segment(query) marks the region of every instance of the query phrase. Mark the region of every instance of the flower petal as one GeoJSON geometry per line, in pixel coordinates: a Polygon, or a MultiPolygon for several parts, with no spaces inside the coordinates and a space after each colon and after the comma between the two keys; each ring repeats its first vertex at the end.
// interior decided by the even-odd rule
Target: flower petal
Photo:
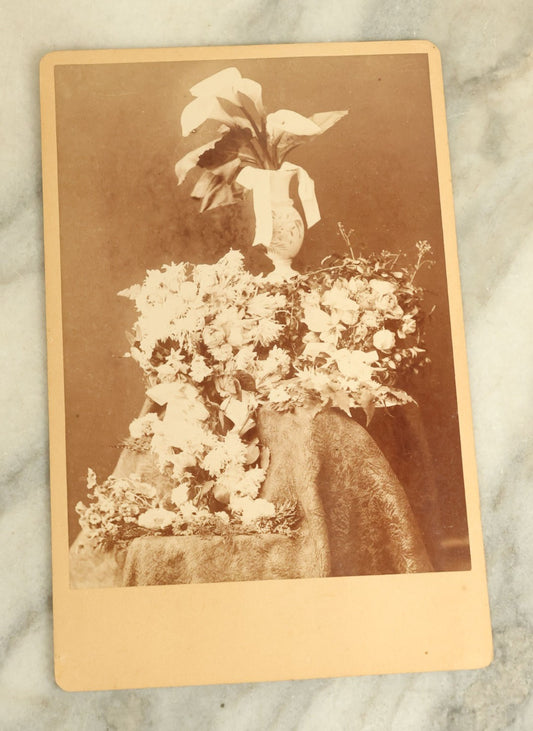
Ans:
{"type": "Polygon", "coordinates": [[[235,125],[235,121],[222,107],[216,96],[203,96],[192,100],[183,110],[181,117],[181,123],[183,136],[187,136],[204,124],[207,120],[212,120],[220,122],[230,127],[235,125]]]}
{"type": "Polygon", "coordinates": [[[242,78],[238,83],[236,87],[237,97],[241,105],[254,120],[258,126],[262,126],[262,120],[264,113],[264,109],[262,99],[262,88],[260,84],[250,79],[242,78]]]}
{"type": "Polygon", "coordinates": [[[300,136],[313,136],[321,133],[321,127],[310,119],[290,110],[282,109],[274,113],[267,115],[266,122],[266,127],[268,135],[273,139],[284,133],[300,136]]]}
{"type": "Polygon", "coordinates": [[[194,97],[211,96],[225,96],[225,92],[230,91],[238,84],[242,77],[237,68],[233,67],[229,67],[210,76],[190,88],[190,92],[194,97]]]}

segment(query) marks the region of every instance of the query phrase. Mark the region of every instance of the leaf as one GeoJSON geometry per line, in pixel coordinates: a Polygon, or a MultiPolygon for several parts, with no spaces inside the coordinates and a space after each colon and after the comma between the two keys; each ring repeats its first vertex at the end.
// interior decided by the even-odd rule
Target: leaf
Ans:
{"type": "Polygon", "coordinates": [[[239,432],[240,436],[245,434],[256,426],[256,423],[254,419],[250,417],[240,429],[239,432]]]}
{"type": "Polygon", "coordinates": [[[224,135],[208,147],[205,150],[198,158],[196,163],[199,167],[212,170],[238,158],[241,152],[246,153],[242,148],[247,146],[252,134],[250,129],[232,128],[224,135]]]}
{"type": "Polygon", "coordinates": [[[252,443],[248,445],[246,452],[246,465],[250,465],[256,462],[260,455],[260,450],[257,443],[252,443]]]}
{"type": "Polygon", "coordinates": [[[207,480],[209,481],[204,482],[201,487],[196,497],[196,501],[200,500],[208,494],[213,487],[216,481],[212,480],[207,480]]]}
{"type": "Polygon", "coordinates": [[[235,93],[231,99],[221,96],[217,96],[217,100],[221,108],[233,122],[233,124],[243,128],[253,129],[252,125],[244,110],[240,105],[235,93]]]}
{"type": "MultiPolygon", "coordinates": [[[[318,113],[308,117],[302,117],[302,115],[297,115],[302,120],[296,120],[296,113],[285,110],[278,110],[292,116],[282,125],[283,129],[280,129],[276,117],[270,124],[271,128],[277,129],[277,140],[275,135],[272,135],[272,141],[276,148],[280,164],[290,151],[304,142],[313,140],[327,130],[348,113],[347,111],[337,111],[318,113]]],[[[267,130],[269,118],[274,115],[268,115],[267,120],[267,130]]]]}
{"type": "Polygon", "coordinates": [[[239,383],[242,388],[253,393],[256,389],[256,384],[254,378],[250,374],[242,370],[240,370],[235,373],[235,376],[239,383]]]}
{"type": "Polygon", "coordinates": [[[250,79],[242,78],[238,84],[237,91],[237,98],[244,109],[253,120],[260,130],[263,125],[264,109],[262,101],[262,89],[260,84],[250,79]]]}
{"type": "Polygon", "coordinates": [[[226,416],[234,425],[235,430],[240,431],[246,426],[250,416],[248,407],[246,403],[234,397],[229,397],[221,404],[221,408],[226,416]]]}
{"type": "Polygon", "coordinates": [[[222,504],[229,504],[231,496],[229,491],[227,488],[223,488],[217,483],[213,488],[213,495],[216,500],[222,504]]]}
{"type": "Polygon", "coordinates": [[[350,397],[347,392],[339,389],[340,390],[332,390],[329,397],[329,400],[332,406],[340,409],[350,417],[351,417],[351,401],[350,397]]]}
{"type": "Polygon", "coordinates": [[[368,428],[374,414],[375,410],[375,398],[370,391],[364,391],[361,395],[360,400],[360,404],[364,411],[366,416],[366,427],[368,428]]]}
{"type": "Polygon", "coordinates": [[[222,139],[219,137],[204,145],[193,150],[188,153],[177,162],[175,166],[175,173],[178,179],[178,185],[181,185],[190,171],[198,164],[200,159],[222,139]]]}
{"type": "Polygon", "coordinates": [[[197,182],[191,193],[191,197],[201,199],[200,212],[213,209],[219,206],[231,204],[235,202],[236,198],[230,182],[232,175],[240,166],[240,160],[235,160],[212,171],[205,170],[197,182]]]}
{"type": "Polygon", "coordinates": [[[334,125],[341,119],[348,114],[348,110],[342,111],[334,111],[318,113],[311,115],[309,119],[320,128],[322,134],[323,133],[334,125]]]}

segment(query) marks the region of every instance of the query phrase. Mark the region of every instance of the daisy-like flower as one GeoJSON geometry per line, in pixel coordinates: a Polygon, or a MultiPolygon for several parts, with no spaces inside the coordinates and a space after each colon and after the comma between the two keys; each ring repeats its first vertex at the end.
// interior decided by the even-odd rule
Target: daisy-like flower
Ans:
{"type": "Polygon", "coordinates": [[[160,425],[159,417],[154,413],[149,413],[141,417],[135,419],[130,423],[129,428],[130,436],[134,439],[140,439],[144,437],[153,435],[160,425]]]}
{"type": "Polygon", "coordinates": [[[202,383],[206,378],[212,374],[212,369],[206,364],[205,360],[206,359],[199,355],[195,355],[191,361],[190,370],[190,378],[197,383],[202,383]]]}
{"type": "Polygon", "coordinates": [[[152,508],[143,513],[138,517],[137,521],[140,526],[150,530],[158,530],[167,528],[176,520],[176,513],[160,508],[152,508]]]}
{"type": "Polygon", "coordinates": [[[248,524],[253,523],[262,518],[270,518],[275,516],[275,506],[267,500],[261,498],[253,499],[248,496],[236,497],[232,498],[230,505],[232,512],[239,514],[243,523],[248,524]]]}
{"type": "Polygon", "coordinates": [[[260,319],[254,329],[255,336],[261,345],[266,346],[271,345],[279,336],[282,329],[282,325],[271,320],[267,319],[260,319]]]}

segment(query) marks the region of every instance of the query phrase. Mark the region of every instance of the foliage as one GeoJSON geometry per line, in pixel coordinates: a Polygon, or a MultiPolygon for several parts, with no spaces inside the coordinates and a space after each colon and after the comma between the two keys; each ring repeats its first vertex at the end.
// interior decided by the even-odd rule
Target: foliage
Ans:
{"type": "Polygon", "coordinates": [[[181,116],[182,135],[187,136],[196,131],[209,121],[221,123],[217,138],[187,153],[176,165],[175,171],[180,185],[192,169],[199,168],[202,172],[190,195],[201,200],[200,211],[210,210],[220,206],[230,204],[242,198],[244,190],[237,180],[240,172],[246,167],[274,170],[280,169],[291,151],[304,142],[315,139],[346,115],[347,111],[335,111],[320,113],[305,117],[293,111],[282,109],[268,115],[263,106],[261,86],[256,82],[242,77],[238,69],[231,67],[218,72],[192,87],[190,91],[195,98],[184,109],[181,116]]]}

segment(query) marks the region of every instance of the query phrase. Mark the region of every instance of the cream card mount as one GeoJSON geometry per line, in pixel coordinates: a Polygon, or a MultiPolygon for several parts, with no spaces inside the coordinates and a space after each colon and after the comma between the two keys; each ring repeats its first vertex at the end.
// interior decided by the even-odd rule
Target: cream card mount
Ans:
{"type": "Polygon", "coordinates": [[[492,646],[477,486],[440,56],[429,41],[56,52],[41,61],[43,180],[49,385],[55,668],[57,683],[68,691],[258,681],[483,667],[491,661],[492,646]]]}

